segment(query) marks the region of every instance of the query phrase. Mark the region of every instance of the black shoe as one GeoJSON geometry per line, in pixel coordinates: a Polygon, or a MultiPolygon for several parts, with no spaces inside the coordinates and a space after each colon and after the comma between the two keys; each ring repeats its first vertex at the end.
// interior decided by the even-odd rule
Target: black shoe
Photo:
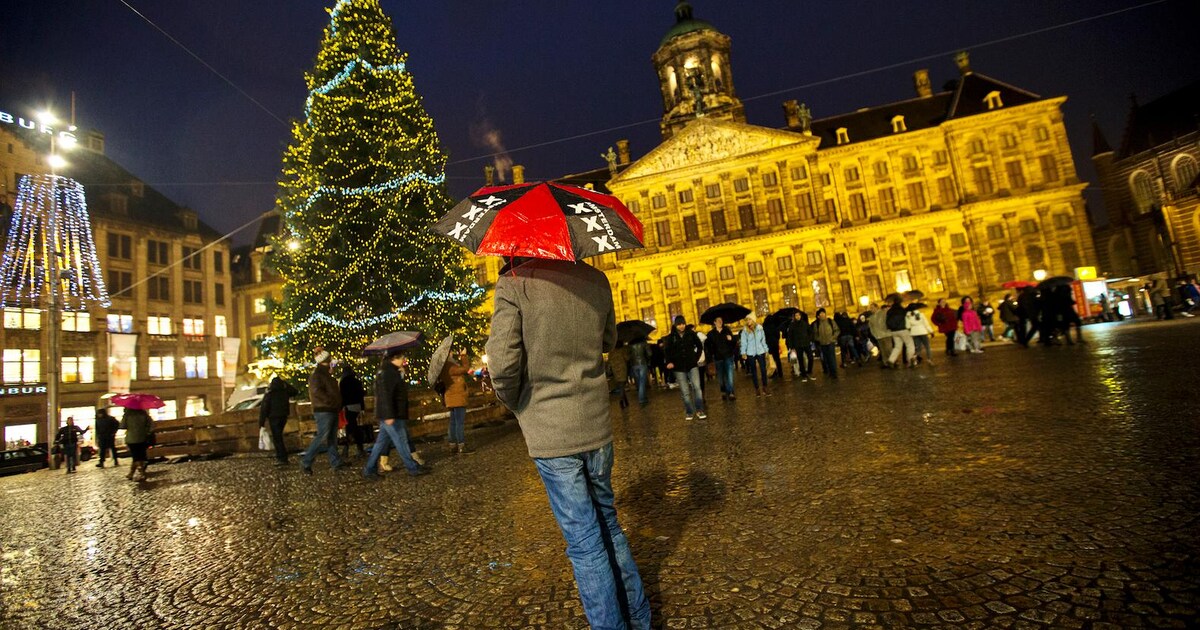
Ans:
{"type": "Polygon", "coordinates": [[[377,473],[362,473],[363,479],[369,481],[378,481],[382,479],[382,476],[377,473]]]}
{"type": "Polygon", "coordinates": [[[105,466],[103,462],[99,462],[101,463],[98,463],[97,468],[104,468],[105,466]]]}
{"type": "Polygon", "coordinates": [[[407,470],[408,474],[413,477],[427,475],[432,471],[427,467],[423,466],[419,466],[416,470],[407,470]]]}
{"type": "Polygon", "coordinates": [[[350,465],[343,461],[338,463],[340,464],[330,467],[335,471],[339,471],[348,468],[350,465]]]}
{"type": "Polygon", "coordinates": [[[311,467],[309,466],[304,466],[302,465],[301,469],[303,473],[304,474],[309,476],[313,475],[313,471],[311,467]]]}

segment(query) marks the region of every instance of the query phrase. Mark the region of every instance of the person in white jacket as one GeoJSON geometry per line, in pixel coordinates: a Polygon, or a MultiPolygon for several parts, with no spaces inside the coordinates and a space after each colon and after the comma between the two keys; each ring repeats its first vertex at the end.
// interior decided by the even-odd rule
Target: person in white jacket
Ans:
{"type": "Polygon", "coordinates": [[[928,319],[920,309],[923,305],[916,303],[908,305],[908,311],[906,315],[906,323],[907,329],[912,338],[915,348],[910,365],[914,366],[924,351],[924,360],[928,365],[933,366],[930,337],[933,333],[933,327],[928,319]]]}

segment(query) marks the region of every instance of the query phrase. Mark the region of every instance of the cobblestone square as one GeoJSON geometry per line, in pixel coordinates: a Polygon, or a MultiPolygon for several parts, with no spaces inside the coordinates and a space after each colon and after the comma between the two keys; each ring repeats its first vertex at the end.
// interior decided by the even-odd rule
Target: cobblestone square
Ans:
{"type": "MultiPolygon", "coordinates": [[[[656,390],[648,407],[621,411],[614,403],[617,506],[651,598],[657,627],[672,628],[1078,628],[1193,627],[1200,615],[1198,407],[1200,322],[1089,325],[1086,346],[1045,348],[989,347],[983,355],[937,358],[936,367],[897,371],[853,367],[838,381],[778,382],[770,398],[757,398],[741,375],[738,401],[724,403],[709,385],[709,419],[686,423],[677,392],[656,390]]],[[[85,463],[77,476],[47,471],[0,478],[0,628],[586,628],[561,537],[515,422],[467,432],[476,454],[449,457],[440,443],[423,445],[434,473],[415,479],[394,472],[375,483],[360,479],[359,467],[333,473],[320,458],[310,478],[295,466],[279,470],[266,455],[150,467],[150,481],[135,486],[121,472],[85,463]]]]}

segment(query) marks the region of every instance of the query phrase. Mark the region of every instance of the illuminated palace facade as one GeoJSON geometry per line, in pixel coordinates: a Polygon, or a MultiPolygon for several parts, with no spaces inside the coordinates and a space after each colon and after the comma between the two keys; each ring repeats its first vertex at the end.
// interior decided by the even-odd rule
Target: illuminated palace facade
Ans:
{"type": "Polygon", "coordinates": [[[927,70],[915,72],[913,98],[814,120],[805,104],[784,102],[785,126],[776,129],[748,124],[735,91],[730,64],[730,38],[694,16],[683,1],[676,9],[676,22],[652,57],[664,106],[661,144],[636,161],[629,161],[627,144],[607,170],[562,178],[571,183],[591,182],[622,199],[646,226],[645,248],[591,259],[611,279],[620,319],[642,319],[660,326],[680,313],[693,322],[710,305],[735,301],[763,313],[787,306],[853,311],[892,292],[918,288],[931,298],[1002,293],[1006,281],[1032,278],[1036,269],[1051,275],[1072,275],[1077,267],[1094,265],[1095,256],[1081,191],[1062,118],[1063,97],[1046,98],[972,71],[966,53],[956,56],[958,75],[942,92],[933,92],[927,70]]]}

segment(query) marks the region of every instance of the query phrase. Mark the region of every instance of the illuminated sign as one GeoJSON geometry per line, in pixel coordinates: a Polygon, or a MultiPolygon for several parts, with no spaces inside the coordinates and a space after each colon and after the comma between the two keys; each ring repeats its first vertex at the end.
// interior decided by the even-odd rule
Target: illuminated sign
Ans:
{"type": "Polygon", "coordinates": [[[1079,267],[1075,268],[1075,275],[1078,280],[1095,280],[1097,277],[1097,272],[1095,266],[1088,266],[1086,267],[1079,267]]]}
{"type": "MultiPolygon", "coordinates": [[[[39,122],[35,119],[16,116],[6,111],[0,110],[0,124],[9,125],[15,125],[25,129],[50,135],[54,135],[56,132],[52,126],[39,122]]],[[[60,138],[76,142],[77,138],[74,132],[77,128],[72,124],[67,130],[58,131],[57,133],[60,138]]]]}
{"type": "Polygon", "coordinates": [[[9,386],[0,387],[0,397],[37,395],[44,395],[48,392],[45,384],[27,384],[29,385],[9,386]]]}

